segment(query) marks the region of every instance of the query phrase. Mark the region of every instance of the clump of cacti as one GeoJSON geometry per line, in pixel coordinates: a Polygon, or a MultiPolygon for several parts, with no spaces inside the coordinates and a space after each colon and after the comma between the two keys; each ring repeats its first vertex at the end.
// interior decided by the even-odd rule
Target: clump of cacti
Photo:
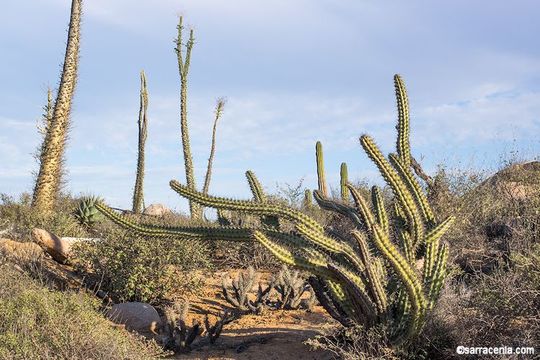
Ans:
{"type": "Polygon", "coordinates": [[[228,275],[223,277],[222,282],[222,292],[224,297],[229,303],[242,312],[249,312],[259,314],[262,312],[263,308],[267,301],[273,286],[272,283],[265,288],[259,281],[259,277],[252,266],[251,266],[244,272],[239,273],[235,279],[231,279],[228,275]],[[258,290],[256,300],[249,300],[249,294],[253,287],[258,282],[258,290]]]}
{"type": "MultiPolygon", "coordinates": [[[[50,213],[53,209],[60,189],[63,172],[64,154],[69,128],[72,99],[75,89],[79,57],[80,27],[82,0],[72,0],[70,20],[64,63],[59,86],[54,106],[47,122],[46,130],[39,158],[40,166],[33,193],[32,206],[39,212],[43,214],[50,213]]],[[[52,105],[49,92],[49,99],[48,106],[52,105]]]]}
{"type": "Polygon", "coordinates": [[[143,191],[145,163],[145,147],[147,136],[147,131],[148,121],[147,117],[148,99],[148,95],[146,77],[144,71],[141,71],[140,76],[141,85],[140,92],[140,104],[138,122],[138,156],[136,178],[134,189],[133,198],[132,211],[136,214],[141,213],[144,207],[144,193],[143,191]]]}
{"type": "Polygon", "coordinates": [[[310,293],[310,286],[298,270],[291,271],[285,264],[276,276],[274,282],[274,287],[278,293],[279,297],[276,304],[278,309],[295,310],[303,307],[310,311],[314,302],[311,296],[307,299],[304,299],[304,293],[310,293]]]}
{"type": "Polygon", "coordinates": [[[405,87],[398,74],[394,78],[398,105],[397,153],[385,158],[371,137],[364,135],[360,137],[360,145],[375,164],[394,195],[389,212],[378,187],[372,187],[371,206],[356,187],[347,182],[354,206],[329,199],[324,176],[322,145],[317,142],[317,172],[319,176],[319,190],[314,191],[314,198],[322,209],[333,212],[350,220],[353,227],[349,232],[330,235],[326,228],[304,213],[284,204],[261,200],[260,187],[253,174],[248,172],[248,179],[254,197],[253,202],[210,196],[172,180],[170,184],[173,190],[198,205],[263,217],[274,217],[294,232],[263,225],[257,227],[160,227],[134,223],[117,213],[99,201],[95,206],[116,223],[145,235],[160,237],[172,237],[186,240],[197,239],[241,241],[258,241],[282,262],[313,274],[309,280],[318,300],[328,313],[346,327],[360,325],[367,329],[377,325],[387,325],[390,330],[390,341],[397,345],[413,339],[422,330],[428,311],[434,306],[445,278],[448,247],[440,241],[453,222],[453,216],[440,222],[433,214],[422,188],[413,173],[409,141],[409,112],[405,87]]]}
{"type": "Polygon", "coordinates": [[[205,316],[204,325],[199,321],[193,320],[191,325],[187,325],[187,319],[190,307],[189,301],[177,302],[168,307],[164,311],[164,322],[161,330],[162,340],[162,344],[165,350],[173,351],[175,354],[182,353],[187,353],[197,347],[203,346],[206,344],[214,344],[219,337],[222,331],[224,326],[237,319],[238,315],[227,311],[221,312],[217,317],[213,324],[210,322],[210,318],[208,314],[205,316]]]}
{"type": "Polygon", "coordinates": [[[77,207],[74,212],[74,217],[78,220],[80,224],[86,227],[91,227],[97,222],[103,219],[103,215],[99,212],[95,205],[100,200],[98,197],[90,196],[84,198],[80,200],[77,207]]]}

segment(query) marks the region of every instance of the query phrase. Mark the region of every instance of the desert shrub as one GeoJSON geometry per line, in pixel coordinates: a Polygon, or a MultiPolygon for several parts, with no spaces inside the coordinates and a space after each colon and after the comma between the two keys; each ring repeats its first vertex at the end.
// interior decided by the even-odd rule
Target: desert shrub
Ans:
{"type": "Polygon", "coordinates": [[[98,310],[99,302],[82,293],[52,291],[41,285],[24,274],[17,271],[9,264],[2,264],[0,268],[0,358],[7,359],[142,359],[154,358],[160,351],[156,345],[139,339],[124,331],[111,326],[98,310]]]}
{"type": "Polygon", "coordinates": [[[390,330],[384,326],[377,326],[367,329],[358,326],[349,328],[333,328],[325,331],[325,335],[320,335],[306,341],[306,344],[310,346],[314,349],[320,349],[328,351],[335,355],[336,358],[346,360],[371,360],[386,359],[390,360],[417,359],[427,359],[425,351],[420,347],[413,346],[394,348],[388,341],[390,330]]]}
{"type": "Polygon", "coordinates": [[[72,214],[77,205],[78,200],[68,195],[62,195],[58,200],[54,212],[48,216],[43,216],[31,207],[31,195],[27,193],[22,193],[18,200],[5,194],[0,194],[0,221],[4,224],[8,236],[24,241],[31,241],[31,230],[36,227],[45,229],[61,236],[84,237],[89,235],[85,228],[81,226],[72,214]]]}
{"type": "Polygon", "coordinates": [[[196,290],[202,283],[203,276],[200,270],[209,268],[208,250],[204,244],[197,242],[187,242],[165,239],[146,239],[115,228],[109,228],[104,235],[103,240],[93,243],[81,243],[75,249],[75,255],[77,267],[80,271],[86,272],[100,279],[102,290],[109,292],[112,298],[118,301],[141,301],[156,304],[176,293],[196,290]]]}

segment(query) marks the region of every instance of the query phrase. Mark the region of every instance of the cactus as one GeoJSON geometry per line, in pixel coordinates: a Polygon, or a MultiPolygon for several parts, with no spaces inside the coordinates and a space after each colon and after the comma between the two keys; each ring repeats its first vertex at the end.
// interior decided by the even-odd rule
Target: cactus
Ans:
{"type": "Polygon", "coordinates": [[[76,83],[79,54],[81,7],[82,0],[72,0],[70,20],[65,56],[61,78],[52,116],[48,125],[40,155],[40,166],[33,193],[32,207],[41,213],[46,214],[52,211],[58,195],[60,188],[63,171],[62,167],[69,126],[69,120],[73,95],[76,83]]]}
{"type": "Polygon", "coordinates": [[[145,155],[145,146],[147,135],[147,119],[148,97],[146,78],[144,71],[141,71],[140,76],[141,85],[140,94],[140,105],[138,123],[138,155],[136,179],[134,190],[132,211],[136,214],[142,212],[144,205],[143,185],[144,179],[145,155]]]}
{"type": "Polygon", "coordinates": [[[220,118],[223,112],[225,104],[225,100],[221,98],[217,102],[215,111],[215,115],[212,133],[211,148],[209,157],[208,162],[204,185],[203,188],[203,193],[208,193],[209,188],[211,179],[213,159],[215,154],[216,139],[217,125],[220,118]]]}
{"type": "Polygon", "coordinates": [[[349,198],[350,194],[347,186],[348,180],[348,172],[347,165],[344,161],[341,165],[340,170],[340,192],[341,198],[344,203],[349,203],[349,198]]]}
{"type": "Polygon", "coordinates": [[[87,197],[80,200],[79,204],[74,213],[75,218],[76,217],[80,224],[86,227],[90,227],[103,218],[102,214],[98,210],[95,205],[100,199],[96,197],[87,197]]]}
{"type": "Polygon", "coordinates": [[[323,151],[322,143],[318,140],[316,143],[316,164],[318,180],[318,188],[321,193],[326,197],[328,196],[328,192],[326,183],[325,174],[324,164],[323,151]]]}
{"type": "MultiPolygon", "coordinates": [[[[193,191],[196,187],[194,173],[193,160],[191,152],[190,141],[187,117],[187,85],[188,75],[191,58],[191,54],[194,43],[194,33],[192,28],[190,31],[190,35],[186,45],[185,58],[182,50],[183,42],[182,44],[183,24],[183,19],[180,15],[177,27],[178,35],[175,42],[176,44],[175,51],[177,55],[178,64],[181,83],[180,96],[180,113],[181,135],[183,150],[183,154],[186,178],[186,182],[193,191]]],[[[203,216],[201,206],[190,200],[189,204],[191,217],[194,219],[199,219],[203,216]]]]}
{"type": "Polygon", "coordinates": [[[254,201],[236,200],[208,195],[173,180],[169,186],[182,196],[203,206],[258,216],[271,216],[294,226],[294,231],[284,231],[262,224],[258,227],[160,227],[135,223],[117,214],[100,201],[95,206],[118,224],[145,235],[174,237],[184,239],[223,239],[233,241],[257,241],[283,263],[311,273],[309,280],[318,300],[328,313],[346,327],[361,325],[367,329],[377,325],[389,326],[390,340],[396,347],[415,338],[422,329],[428,311],[434,306],[445,278],[448,249],[440,240],[454,220],[452,216],[442,221],[438,220],[432,212],[423,190],[412,171],[409,141],[409,117],[407,99],[403,80],[396,74],[395,85],[399,111],[397,153],[384,157],[372,138],[366,135],[360,137],[361,146],[376,166],[393,193],[393,211],[389,213],[377,186],[372,187],[371,206],[358,189],[348,183],[346,184],[355,206],[327,198],[322,157],[322,147],[319,142],[316,147],[319,182],[319,189],[314,192],[314,198],[322,209],[336,213],[351,220],[354,227],[349,233],[336,234],[302,212],[283,204],[261,200],[260,187],[253,173],[248,172],[248,180],[254,197],[254,201]]]}
{"type": "Polygon", "coordinates": [[[210,323],[208,313],[205,317],[204,326],[198,321],[193,321],[191,326],[187,326],[187,318],[190,306],[188,300],[181,302],[177,302],[168,307],[164,311],[164,319],[162,329],[162,344],[165,349],[172,351],[176,354],[183,353],[188,353],[195,348],[201,347],[206,344],[214,344],[220,335],[224,326],[237,319],[239,315],[226,311],[220,313],[214,324],[210,323]],[[202,339],[203,333],[205,337],[202,339]]]}
{"type": "Polygon", "coordinates": [[[306,189],[304,194],[303,207],[305,208],[309,208],[313,206],[313,201],[312,192],[308,189],[306,189]]]}
{"type": "Polygon", "coordinates": [[[258,276],[255,272],[254,268],[250,266],[247,271],[239,274],[236,279],[231,280],[229,276],[224,276],[222,280],[222,290],[224,298],[233,306],[243,312],[249,312],[259,314],[262,312],[264,306],[268,299],[270,292],[273,287],[273,282],[264,289],[261,283],[259,283],[257,297],[255,301],[249,300],[248,295],[254,285],[258,280],[258,276]],[[232,289],[232,291],[229,290],[229,282],[232,289]]]}
{"type": "Polygon", "coordinates": [[[274,280],[275,283],[274,288],[276,289],[280,296],[277,303],[277,308],[280,309],[295,310],[304,305],[311,309],[312,301],[302,302],[302,298],[305,292],[309,292],[309,286],[301,276],[299,271],[290,271],[288,267],[284,265],[274,280]]]}

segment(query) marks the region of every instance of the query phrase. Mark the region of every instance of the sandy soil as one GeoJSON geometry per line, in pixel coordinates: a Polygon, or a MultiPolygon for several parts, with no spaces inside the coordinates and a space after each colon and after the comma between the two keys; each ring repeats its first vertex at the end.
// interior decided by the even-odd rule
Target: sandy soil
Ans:
{"type": "MultiPolygon", "coordinates": [[[[332,327],[335,323],[320,306],[316,306],[312,313],[304,310],[266,310],[262,315],[245,315],[239,319],[227,325],[215,344],[187,354],[176,356],[180,359],[284,359],[306,360],[311,359],[323,360],[332,359],[331,354],[321,351],[312,351],[308,345],[303,344],[304,341],[315,336],[325,329],[332,327]]],[[[205,287],[199,296],[191,296],[190,301],[191,306],[190,315],[193,319],[203,320],[206,313],[216,314],[230,306],[221,295],[221,279],[224,272],[219,272],[207,278],[205,287]]],[[[270,277],[270,273],[264,273],[261,277],[263,281],[270,277]]],[[[236,272],[230,271],[232,277],[236,272]]]]}

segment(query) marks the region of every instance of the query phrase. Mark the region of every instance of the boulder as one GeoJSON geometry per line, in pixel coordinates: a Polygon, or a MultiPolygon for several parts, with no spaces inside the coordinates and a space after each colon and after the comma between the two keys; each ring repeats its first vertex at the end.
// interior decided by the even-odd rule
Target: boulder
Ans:
{"type": "Polygon", "coordinates": [[[32,238],[34,242],[38,244],[55,260],[63,264],[68,260],[71,248],[73,241],[65,240],[59,237],[52,233],[42,229],[34,228],[31,233],[32,238]]]}
{"type": "Polygon", "coordinates": [[[150,205],[144,209],[143,214],[143,215],[154,216],[162,216],[173,213],[172,212],[172,211],[164,205],[162,204],[152,204],[150,205]]]}
{"type": "Polygon", "coordinates": [[[537,196],[540,191],[540,162],[536,161],[532,161],[530,162],[520,163],[508,166],[490,177],[481,184],[480,187],[490,187],[496,191],[501,196],[513,201],[524,201],[533,196],[537,196]]]}
{"type": "Polygon", "coordinates": [[[107,313],[107,317],[116,324],[125,326],[126,330],[134,331],[148,338],[154,338],[157,336],[162,323],[159,315],[155,308],[147,303],[137,302],[127,302],[113,305],[111,309],[107,313]]]}
{"type": "Polygon", "coordinates": [[[31,261],[37,260],[43,256],[43,251],[40,246],[34,243],[30,242],[20,242],[9,239],[0,239],[0,254],[17,260],[26,262],[31,261]]]}

